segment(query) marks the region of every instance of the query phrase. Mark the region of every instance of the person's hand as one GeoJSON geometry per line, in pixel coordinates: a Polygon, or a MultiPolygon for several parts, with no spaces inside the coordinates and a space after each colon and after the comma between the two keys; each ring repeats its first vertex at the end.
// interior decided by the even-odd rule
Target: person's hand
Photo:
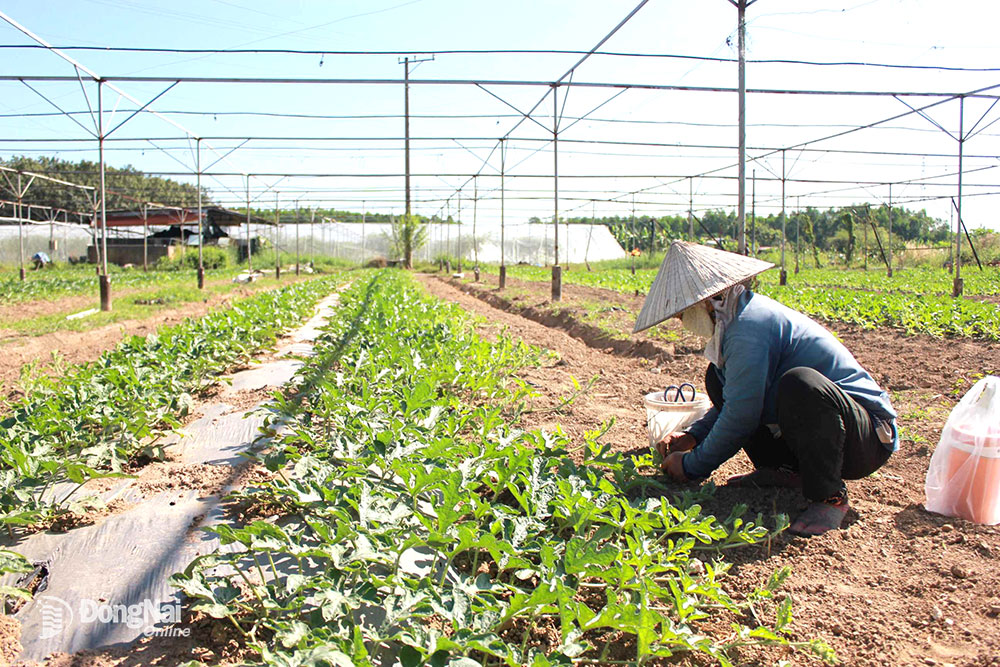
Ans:
{"type": "Polygon", "coordinates": [[[674,480],[683,483],[689,481],[684,470],[683,463],[683,459],[687,452],[676,451],[669,454],[664,461],[663,466],[664,471],[674,480]]]}
{"type": "Polygon", "coordinates": [[[656,449],[665,460],[669,452],[684,452],[689,451],[695,447],[697,443],[694,437],[686,432],[679,431],[670,433],[656,444],[656,449]]]}

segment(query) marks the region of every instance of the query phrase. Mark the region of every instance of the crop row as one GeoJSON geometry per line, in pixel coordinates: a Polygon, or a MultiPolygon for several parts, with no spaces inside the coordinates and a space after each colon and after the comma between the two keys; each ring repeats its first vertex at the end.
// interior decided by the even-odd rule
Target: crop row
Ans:
{"type": "MultiPolygon", "coordinates": [[[[825,268],[821,269],[804,269],[798,274],[788,273],[789,283],[798,287],[828,287],[919,295],[951,295],[954,275],[944,270],[917,268],[897,270],[891,278],[886,276],[885,271],[877,268],[869,271],[825,268]]],[[[564,282],[611,289],[624,292],[647,292],[657,273],[657,269],[638,269],[634,275],[628,269],[602,269],[587,271],[580,266],[563,272],[564,282]]],[[[1000,295],[1000,267],[986,267],[982,270],[967,266],[963,273],[964,293],[969,296],[1000,295]]],[[[551,268],[519,265],[508,267],[508,275],[525,280],[548,280],[551,275],[551,268]]],[[[760,283],[764,286],[777,285],[780,273],[775,269],[760,274],[760,283]]]]}
{"type": "MultiPolygon", "coordinates": [[[[797,286],[850,288],[870,291],[901,292],[922,295],[948,295],[952,294],[954,275],[942,269],[910,268],[895,271],[892,277],[887,277],[883,266],[868,271],[831,268],[803,270],[797,275],[789,271],[789,282],[797,286]]],[[[963,269],[964,293],[973,296],[988,296],[1000,294],[1000,267],[985,267],[982,271],[972,265],[963,269]]],[[[778,271],[769,271],[761,275],[761,281],[766,284],[778,284],[778,271]]]]}
{"type": "MultiPolygon", "coordinates": [[[[81,294],[96,294],[98,287],[98,280],[92,265],[81,268],[48,269],[38,272],[29,272],[26,280],[21,281],[17,275],[9,273],[0,277],[0,304],[21,303],[33,300],[81,294]]],[[[194,270],[168,271],[152,271],[130,270],[111,273],[112,288],[116,290],[156,285],[165,287],[170,285],[195,284],[196,279],[194,270]]],[[[231,269],[206,270],[207,279],[232,275],[235,272],[231,269]]]]}
{"type": "MultiPolygon", "coordinates": [[[[721,589],[728,569],[720,550],[758,542],[771,534],[759,521],[743,521],[739,507],[724,521],[703,513],[690,492],[679,502],[661,497],[658,479],[639,473],[653,458],[624,456],[599,441],[607,428],[589,434],[574,454],[561,432],[521,431],[516,424],[530,390],[513,373],[540,358],[538,351],[502,336],[492,344],[475,335],[461,310],[419,294],[405,275],[383,271],[351,288],[292,391],[277,399],[265,434],[271,441],[258,460],[277,475],[274,480],[236,495],[271,517],[242,526],[213,527],[224,546],[197,559],[171,581],[187,594],[191,607],[229,624],[269,665],[544,665],[590,663],[642,664],[656,657],[696,651],[728,665],[737,646],[756,643],[789,643],[790,600],[774,594],[788,571],[782,571],[740,603],[721,589]],[[773,611],[774,623],[747,627],[734,621],[761,615],[773,611]]],[[[800,644],[830,659],[829,647],[816,641],[800,644]]]]}
{"type": "MultiPolygon", "coordinates": [[[[966,337],[1000,341],[1000,312],[995,304],[968,299],[956,299],[943,295],[890,292],[871,292],[858,289],[803,285],[796,280],[785,286],[777,285],[777,272],[771,271],[764,274],[756,290],[810,316],[826,320],[847,322],[866,328],[889,327],[899,329],[909,334],[924,334],[939,337],[966,337]]],[[[563,282],[604,288],[628,294],[647,292],[657,272],[651,270],[639,271],[634,275],[629,271],[617,269],[602,271],[575,270],[563,273],[563,282]]],[[[542,281],[550,279],[550,269],[518,266],[508,268],[508,275],[525,280],[542,281]]]]}
{"type": "Polygon", "coordinates": [[[930,295],[918,298],[903,294],[876,294],[853,290],[790,286],[762,285],[760,291],[795,309],[821,319],[843,321],[868,329],[891,327],[903,330],[908,334],[925,334],[938,337],[969,337],[996,341],[1000,339],[1000,309],[992,303],[930,295]]]}
{"type": "Polygon", "coordinates": [[[0,522],[10,525],[34,524],[61,510],[79,508],[73,485],[80,485],[92,478],[120,474],[126,462],[151,444],[164,429],[176,426],[191,404],[191,395],[235,363],[274,343],[279,333],[307,316],[319,298],[329,293],[340,279],[335,277],[305,282],[250,297],[196,320],[190,320],[147,337],[131,336],[93,362],[72,368],[63,377],[51,378],[44,375],[24,378],[27,396],[12,405],[0,424],[0,522]]]}

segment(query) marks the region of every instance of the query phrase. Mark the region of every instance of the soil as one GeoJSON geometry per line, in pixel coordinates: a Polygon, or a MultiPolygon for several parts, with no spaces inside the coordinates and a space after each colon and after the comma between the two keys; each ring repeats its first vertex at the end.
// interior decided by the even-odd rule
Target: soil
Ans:
{"type": "Polygon", "coordinates": [[[15,661],[20,653],[22,647],[20,641],[21,627],[19,622],[15,619],[6,615],[0,615],[0,665],[8,665],[15,661]]]}
{"type": "MultiPolygon", "coordinates": [[[[184,303],[176,307],[161,309],[141,319],[125,320],[87,331],[59,331],[37,336],[30,336],[8,329],[0,328],[0,401],[12,402],[21,396],[19,381],[22,367],[34,362],[37,372],[58,376],[65,366],[94,361],[104,352],[115,347],[123,338],[133,335],[146,336],[164,326],[177,324],[185,319],[200,317],[233,301],[258,292],[258,287],[235,287],[225,294],[207,293],[202,301],[184,303]]],[[[84,309],[94,305],[93,297],[73,296],[50,300],[38,300],[20,304],[0,306],[0,322],[15,316],[19,319],[84,309]]]]}
{"type": "MultiPolygon", "coordinates": [[[[125,336],[138,335],[144,336],[157,330],[161,327],[176,324],[189,317],[200,317],[232,300],[238,294],[231,293],[223,296],[216,295],[208,296],[205,301],[188,303],[176,308],[161,311],[141,320],[127,320],[83,332],[71,331],[59,331],[32,337],[0,329],[0,369],[0,396],[13,400],[20,396],[18,384],[22,367],[30,363],[36,363],[38,372],[59,373],[59,366],[79,364],[94,361],[105,351],[114,348],[125,336]],[[58,364],[52,363],[56,357],[60,358],[58,364]]],[[[61,301],[54,301],[55,313],[62,310],[61,301]]],[[[41,302],[31,302],[23,307],[32,308],[41,302]]]]}
{"type": "Polygon", "coordinates": [[[196,660],[209,665],[231,665],[240,664],[256,655],[241,646],[241,642],[237,640],[235,629],[199,613],[189,614],[185,612],[178,626],[190,630],[189,636],[160,636],[146,637],[127,645],[117,645],[97,650],[81,651],[73,654],[55,653],[47,657],[43,663],[14,663],[14,667],[99,667],[170,667],[196,660]]]}
{"type": "MultiPolygon", "coordinates": [[[[148,637],[126,646],[114,646],[71,654],[59,653],[50,655],[41,663],[14,663],[20,652],[20,624],[13,618],[0,615],[0,665],[15,664],[27,667],[41,664],[58,667],[126,667],[152,665],[179,665],[195,659],[210,664],[238,664],[251,657],[251,653],[238,638],[234,628],[197,613],[190,616],[185,610],[185,619],[178,627],[191,629],[190,637],[176,636],[148,637]]],[[[218,496],[230,490],[263,484],[276,476],[262,465],[248,461],[236,465],[186,464],[171,459],[172,452],[168,447],[164,461],[138,461],[126,472],[136,476],[130,488],[145,497],[164,492],[176,492],[180,495],[195,489],[203,496],[218,496]]],[[[185,422],[193,421],[212,402],[223,402],[232,407],[229,413],[245,412],[269,399],[274,392],[273,388],[229,392],[221,383],[211,386],[197,398],[185,422]]],[[[49,524],[30,527],[39,530],[45,529],[61,532],[100,522],[110,516],[124,512],[135,505],[116,499],[104,507],[83,513],[62,514],[49,524]]],[[[244,504],[226,500],[224,506],[227,515],[249,521],[269,515],[272,509],[265,504],[244,504]]],[[[151,331],[160,325],[171,323],[172,313],[164,313],[162,317],[152,318],[136,324],[151,331]]],[[[117,485],[121,480],[104,478],[91,481],[87,488],[96,493],[117,485]]],[[[273,352],[265,351],[254,358],[259,362],[274,358],[273,352]]],[[[208,310],[213,306],[211,300],[203,304],[190,304],[208,310]]],[[[175,319],[203,313],[190,312],[175,319]]],[[[229,369],[235,372],[246,366],[229,369]]],[[[226,297],[215,302],[226,301],[232,297],[226,297]]],[[[0,347],[0,360],[4,349],[0,347]]]]}
{"type": "MultiPolygon", "coordinates": [[[[764,583],[774,571],[787,565],[793,569],[782,590],[794,598],[792,636],[797,642],[821,637],[834,648],[840,661],[846,665],[929,664],[977,667],[1000,664],[1000,529],[928,513],[923,507],[923,486],[930,455],[951,408],[977,378],[1000,369],[1000,346],[992,343],[904,336],[888,330],[866,331],[845,325],[826,323],[891,395],[900,417],[901,448],[874,476],[848,483],[852,507],[842,530],[808,540],[783,533],[769,543],[730,551],[724,557],[733,564],[725,587],[738,598],[764,583]]],[[[527,369],[521,375],[538,393],[523,418],[525,428],[562,429],[575,444],[611,417],[616,420],[602,440],[621,452],[648,452],[642,395],[668,385],[690,380],[701,390],[707,361],[694,351],[699,343],[676,331],[675,321],[660,326],[676,336],[672,355],[665,354],[663,340],[629,334],[642,300],[610,291],[563,284],[563,301],[551,304],[548,284],[508,281],[508,292],[498,292],[494,286],[421,276],[428,291],[486,319],[478,328],[488,338],[504,332],[555,353],[543,368],[527,369]],[[621,308],[618,331],[603,321],[598,336],[587,321],[594,299],[621,308]],[[556,411],[573,391],[573,377],[583,384],[596,376],[595,385],[556,411]]],[[[728,477],[753,469],[742,453],[716,471],[711,480],[719,485],[705,510],[726,517],[734,505],[746,503],[748,518],[760,513],[769,526],[778,512],[794,517],[806,504],[798,490],[740,490],[724,486],[728,477]]],[[[771,664],[782,659],[798,660],[781,648],[745,650],[738,664],[771,664]]],[[[684,486],[668,482],[678,493],[684,486]]]]}

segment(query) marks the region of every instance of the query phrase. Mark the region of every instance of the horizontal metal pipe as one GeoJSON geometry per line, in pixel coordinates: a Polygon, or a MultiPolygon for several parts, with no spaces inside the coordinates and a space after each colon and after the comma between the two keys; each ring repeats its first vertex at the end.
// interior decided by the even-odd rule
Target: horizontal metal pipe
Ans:
{"type": "MultiPolygon", "coordinates": [[[[189,77],[115,76],[103,76],[93,80],[107,82],[222,84],[220,83],[254,84],[365,85],[404,85],[403,79],[374,78],[368,79],[328,78],[234,77],[189,77]]],[[[784,89],[749,88],[746,93],[761,94],[835,96],[904,97],[956,97],[1000,99],[1000,96],[981,92],[897,91],[798,90],[784,89]]],[[[559,86],[583,88],[656,90],[671,91],[725,93],[736,93],[738,88],[728,87],[688,86],[664,84],[564,81],[559,86]]],[[[464,85],[530,87],[552,87],[555,82],[530,80],[423,79],[409,79],[410,85],[440,85],[451,86],[464,85]]],[[[78,82],[78,77],[37,75],[0,75],[0,81],[78,82]]],[[[985,90],[1000,87],[989,86],[985,90]]]]}

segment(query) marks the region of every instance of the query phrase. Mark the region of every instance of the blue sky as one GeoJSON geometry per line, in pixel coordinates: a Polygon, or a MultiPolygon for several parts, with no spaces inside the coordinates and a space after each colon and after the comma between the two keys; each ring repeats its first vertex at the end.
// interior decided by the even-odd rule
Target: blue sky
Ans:
{"type": "MultiPolygon", "coordinates": [[[[590,49],[638,4],[606,0],[474,2],[435,0],[253,2],[246,0],[143,2],[137,0],[7,1],[2,11],[53,45],[186,48],[280,48],[309,50],[590,49]]],[[[394,85],[269,85],[181,83],[153,104],[194,134],[206,138],[201,163],[206,166],[250,136],[333,138],[337,141],[254,139],[212,169],[226,172],[340,174],[326,178],[263,176],[251,180],[252,198],[272,204],[277,190],[283,202],[344,208],[402,211],[402,177],[360,178],[349,174],[402,172],[402,88],[394,85]],[[227,115],[232,112],[367,117],[359,119],[227,115]]],[[[695,209],[736,208],[736,96],[723,93],[627,90],[573,88],[562,101],[559,210],[563,214],[629,214],[634,193],[638,214],[685,214],[691,191],[695,209]],[[598,110],[570,128],[572,121],[602,104],[598,110]]],[[[989,1],[861,0],[854,2],[759,0],[748,11],[748,58],[834,62],[853,61],[960,68],[1000,68],[995,30],[1000,9],[989,1]]],[[[957,141],[933,124],[957,134],[958,101],[935,106],[926,119],[914,115],[811,146],[840,152],[786,150],[786,205],[826,207],[887,199],[890,181],[894,200],[947,220],[951,196],[956,195],[957,141]],[[929,155],[878,155],[873,152],[929,155]]],[[[456,192],[472,197],[468,174],[479,172],[480,223],[496,222],[499,215],[499,152],[484,164],[499,138],[518,122],[512,110],[484,90],[470,86],[413,85],[411,91],[415,211],[428,214],[457,207],[456,192]]],[[[748,96],[749,173],[757,171],[757,212],[780,211],[781,148],[884,120],[909,109],[894,97],[759,95],[748,96]]],[[[403,72],[397,56],[141,54],[71,50],[70,55],[101,75],[399,79],[403,72]]],[[[607,51],[735,58],[736,11],[727,0],[652,0],[603,47],[607,51]]],[[[1000,83],[1000,73],[752,63],[747,74],[748,87],[789,90],[964,92],[1000,83]]],[[[507,143],[507,212],[510,220],[552,216],[551,97],[539,107],[538,123],[524,122],[507,143]]],[[[21,83],[0,83],[0,138],[56,138],[51,144],[0,142],[0,156],[40,150],[69,159],[96,159],[96,146],[83,129],[64,117],[13,117],[54,111],[51,105],[21,83]]],[[[594,56],[577,69],[573,81],[734,87],[736,64],[688,60],[594,56]]],[[[969,225],[996,227],[998,133],[1000,113],[988,99],[968,99],[965,104],[966,132],[981,117],[982,132],[966,142],[965,217],[969,225]]],[[[173,126],[152,115],[133,118],[113,136],[135,140],[109,143],[107,161],[114,166],[129,164],[149,172],[194,172],[193,145],[173,126]]],[[[414,79],[555,80],[579,58],[571,55],[440,55],[413,70],[414,79]]],[[[0,66],[3,75],[73,75],[73,67],[49,52],[5,51],[0,66]]],[[[78,82],[31,84],[65,110],[85,111],[88,105],[78,82]]],[[[214,176],[202,180],[219,202],[236,204],[245,187],[240,177],[214,176]]],[[[524,111],[540,100],[545,88],[494,86],[487,89],[524,111]]],[[[116,126],[135,105],[106,89],[107,123],[116,126]]],[[[131,82],[115,84],[142,101],[159,94],[167,85],[131,82]]],[[[32,40],[5,23],[0,23],[0,44],[28,44],[32,40]]],[[[940,97],[903,98],[913,106],[929,104],[940,97]]],[[[87,84],[90,101],[95,102],[95,85],[87,84]]]]}

